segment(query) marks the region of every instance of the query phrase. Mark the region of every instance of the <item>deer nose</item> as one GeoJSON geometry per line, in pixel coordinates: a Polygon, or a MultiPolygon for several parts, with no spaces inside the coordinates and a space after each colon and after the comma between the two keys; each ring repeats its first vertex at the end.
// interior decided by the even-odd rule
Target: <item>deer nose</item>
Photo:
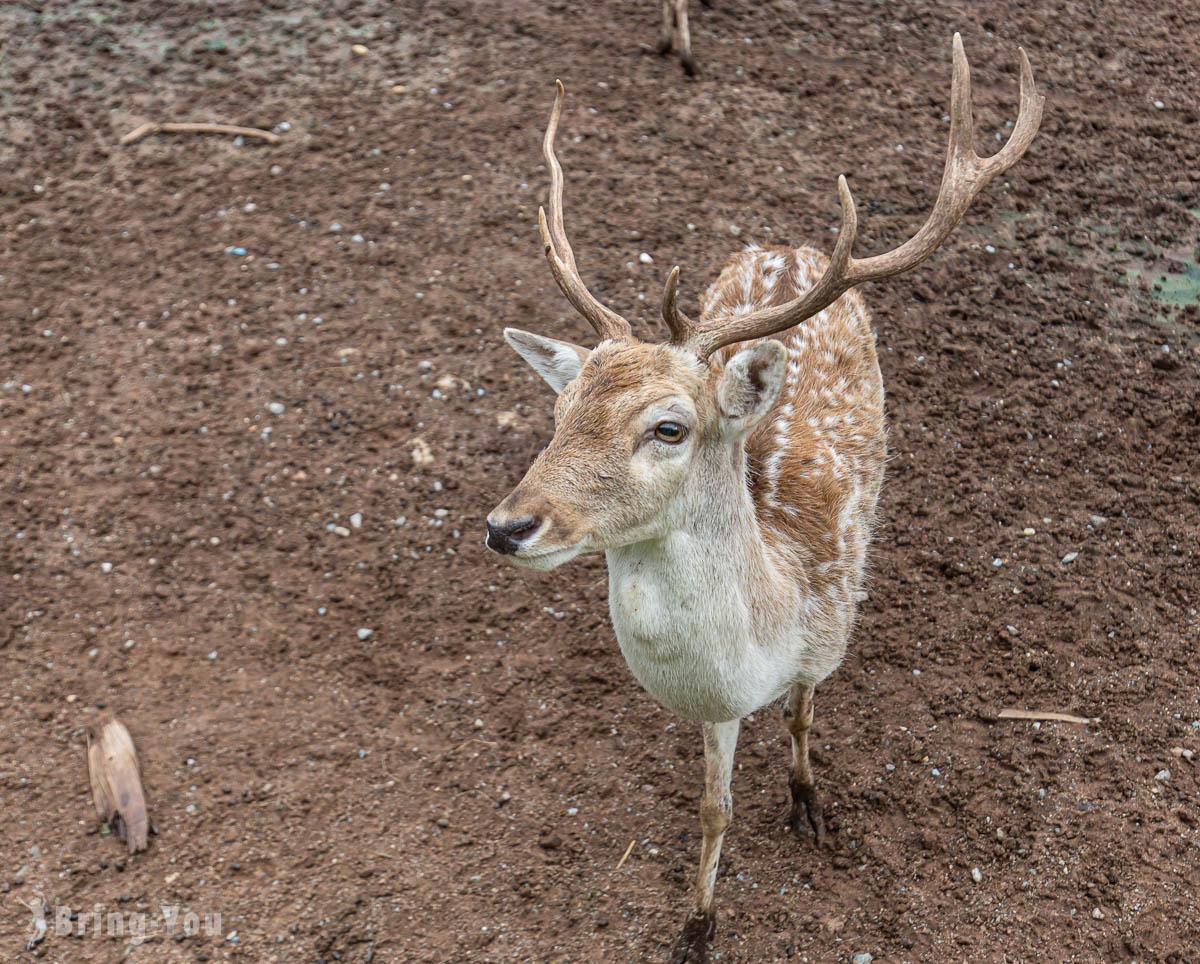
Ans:
{"type": "Polygon", "coordinates": [[[487,547],[501,554],[513,554],[517,552],[522,542],[534,534],[540,526],[542,520],[531,515],[514,521],[495,526],[489,519],[487,523],[488,535],[486,541],[487,547]]]}

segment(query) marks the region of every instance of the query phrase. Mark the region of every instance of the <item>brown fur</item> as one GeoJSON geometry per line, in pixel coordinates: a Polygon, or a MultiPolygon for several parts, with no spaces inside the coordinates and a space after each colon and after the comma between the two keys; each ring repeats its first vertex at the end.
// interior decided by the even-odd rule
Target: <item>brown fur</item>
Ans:
{"type": "MultiPolygon", "coordinates": [[[[790,560],[795,577],[815,590],[851,595],[858,589],[886,455],[883,391],[869,315],[860,294],[852,290],[803,324],[774,336],[789,350],[789,377],[773,410],[746,439],[745,448],[750,487],[760,526],[770,547],[790,560]]],[[[826,268],[828,258],[813,249],[769,250],[752,247],[731,257],[703,299],[703,319],[787,303],[802,294],[826,268]]],[[[721,365],[752,342],[722,348],[716,357],[721,365]]]]}

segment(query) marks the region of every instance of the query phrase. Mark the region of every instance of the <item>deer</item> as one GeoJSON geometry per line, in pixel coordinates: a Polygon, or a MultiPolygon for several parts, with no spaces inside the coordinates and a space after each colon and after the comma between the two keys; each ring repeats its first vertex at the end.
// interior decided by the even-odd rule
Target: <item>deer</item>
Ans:
{"type": "Polygon", "coordinates": [[[748,248],[732,256],[704,295],[698,319],[688,319],[678,303],[679,266],[669,272],[661,304],[669,341],[654,344],[634,338],[629,322],[594,296],[581,277],[563,222],[563,173],[553,147],[566,92],[560,80],[542,148],[550,173],[549,216],[539,208],[538,229],[552,275],[569,303],[592,325],[600,342],[590,348],[513,328],[504,329],[504,339],[556,393],[553,436],[518,484],[486,518],[486,547],[520,567],[548,571],[588,551],[606,553],[610,615],[620,651],[637,681],[664,707],[701,727],[704,754],[700,857],[689,911],[671,957],[673,964],[703,962],[716,928],[714,885],[722,843],[732,820],[731,773],[741,719],[781,698],[791,745],[789,829],[825,846],[825,815],[807,750],[816,688],[843,660],[853,628],[887,455],[883,385],[870,315],[857,287],[911,270],[940,248],[984,186],[1021,159],[1039,128],[1044,101],[1021,48],[1019,114],[1005,146],[986,159],[974,151],[970,72],[960,37],[954,34],[948,149],[939,192],[925,224],[895,249],[859,260],[850,254],[857,230],[856,207],[844,175],[837,182],[842,221],[830,257],[812,248],[748,248]]]}
{"type": "MultiPolygon", "coordinates": [[[[662,23],[659,42],[653,50],[661,56],[669,53],[673,48],[678,51],[682,67],[689,77],[696,74],[696,65],[691,51],[687,9],[689,0],[662,0],[662,23]]],[[[711,8],[712,0],[701,0],[703,6],[711,8]]]]}

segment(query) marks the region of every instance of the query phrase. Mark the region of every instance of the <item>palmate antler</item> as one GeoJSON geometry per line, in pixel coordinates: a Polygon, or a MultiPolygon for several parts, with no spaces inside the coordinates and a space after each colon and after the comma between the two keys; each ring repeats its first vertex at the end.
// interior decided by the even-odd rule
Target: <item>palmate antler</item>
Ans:
{"type": "Polygon", "coordinates": [[[704,359],[723,346],[787,330],[819,312],[855,285],[899,274],[921,263],[941,245],[962,218],[973,199],[991,179],[1014,164],[1025,152],[1038,130],[1045,98],[1036,92],[1026,52],[1019,48],[1021,61],[1020,102],[1018,117],[1008,142],[997,154],[985,159],[978,156],[972,147],[973,133],[969,68],[959,33],[954,36],[949,144],[942,182],[932,213],[917,233],[900,247],[878,256],[860,260],[850,256],[857,226],[855,205],[844,176],[837,181],[843,221],[829,265],[819,281],[805,294],[786,304],[735,316],[726,316],[702,322],[691,322],[675,304],[679,270],[676,266],[669,275],[663,299],[663,316],[672,334],[671,343],[688,348],[704,359]]]}

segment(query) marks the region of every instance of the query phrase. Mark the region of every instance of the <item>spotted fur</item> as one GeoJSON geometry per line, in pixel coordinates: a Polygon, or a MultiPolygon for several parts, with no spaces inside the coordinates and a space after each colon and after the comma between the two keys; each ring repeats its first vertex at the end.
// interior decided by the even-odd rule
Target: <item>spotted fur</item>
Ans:
{"type": "MultiPolygon", "coordinates": [[[[746,440],[747,475],[758,521],[769,547],[798,582],[806,582],[813,597],[844,612],[849,623],[860,586],[886,457],[883,388],[868,311],[858,291],[851,291],[800,325],[773,337],[787,348],[788,375],[773,411],[746,440]]],[[[811,248],[769,250],[752,246],[730,258],[702,300],[703,320],[785,304],[812,288],[829,262],[825,255],[811,248]]],[[[726,347],[717,354],[721,364],[753,342],[726,347]]]]}

